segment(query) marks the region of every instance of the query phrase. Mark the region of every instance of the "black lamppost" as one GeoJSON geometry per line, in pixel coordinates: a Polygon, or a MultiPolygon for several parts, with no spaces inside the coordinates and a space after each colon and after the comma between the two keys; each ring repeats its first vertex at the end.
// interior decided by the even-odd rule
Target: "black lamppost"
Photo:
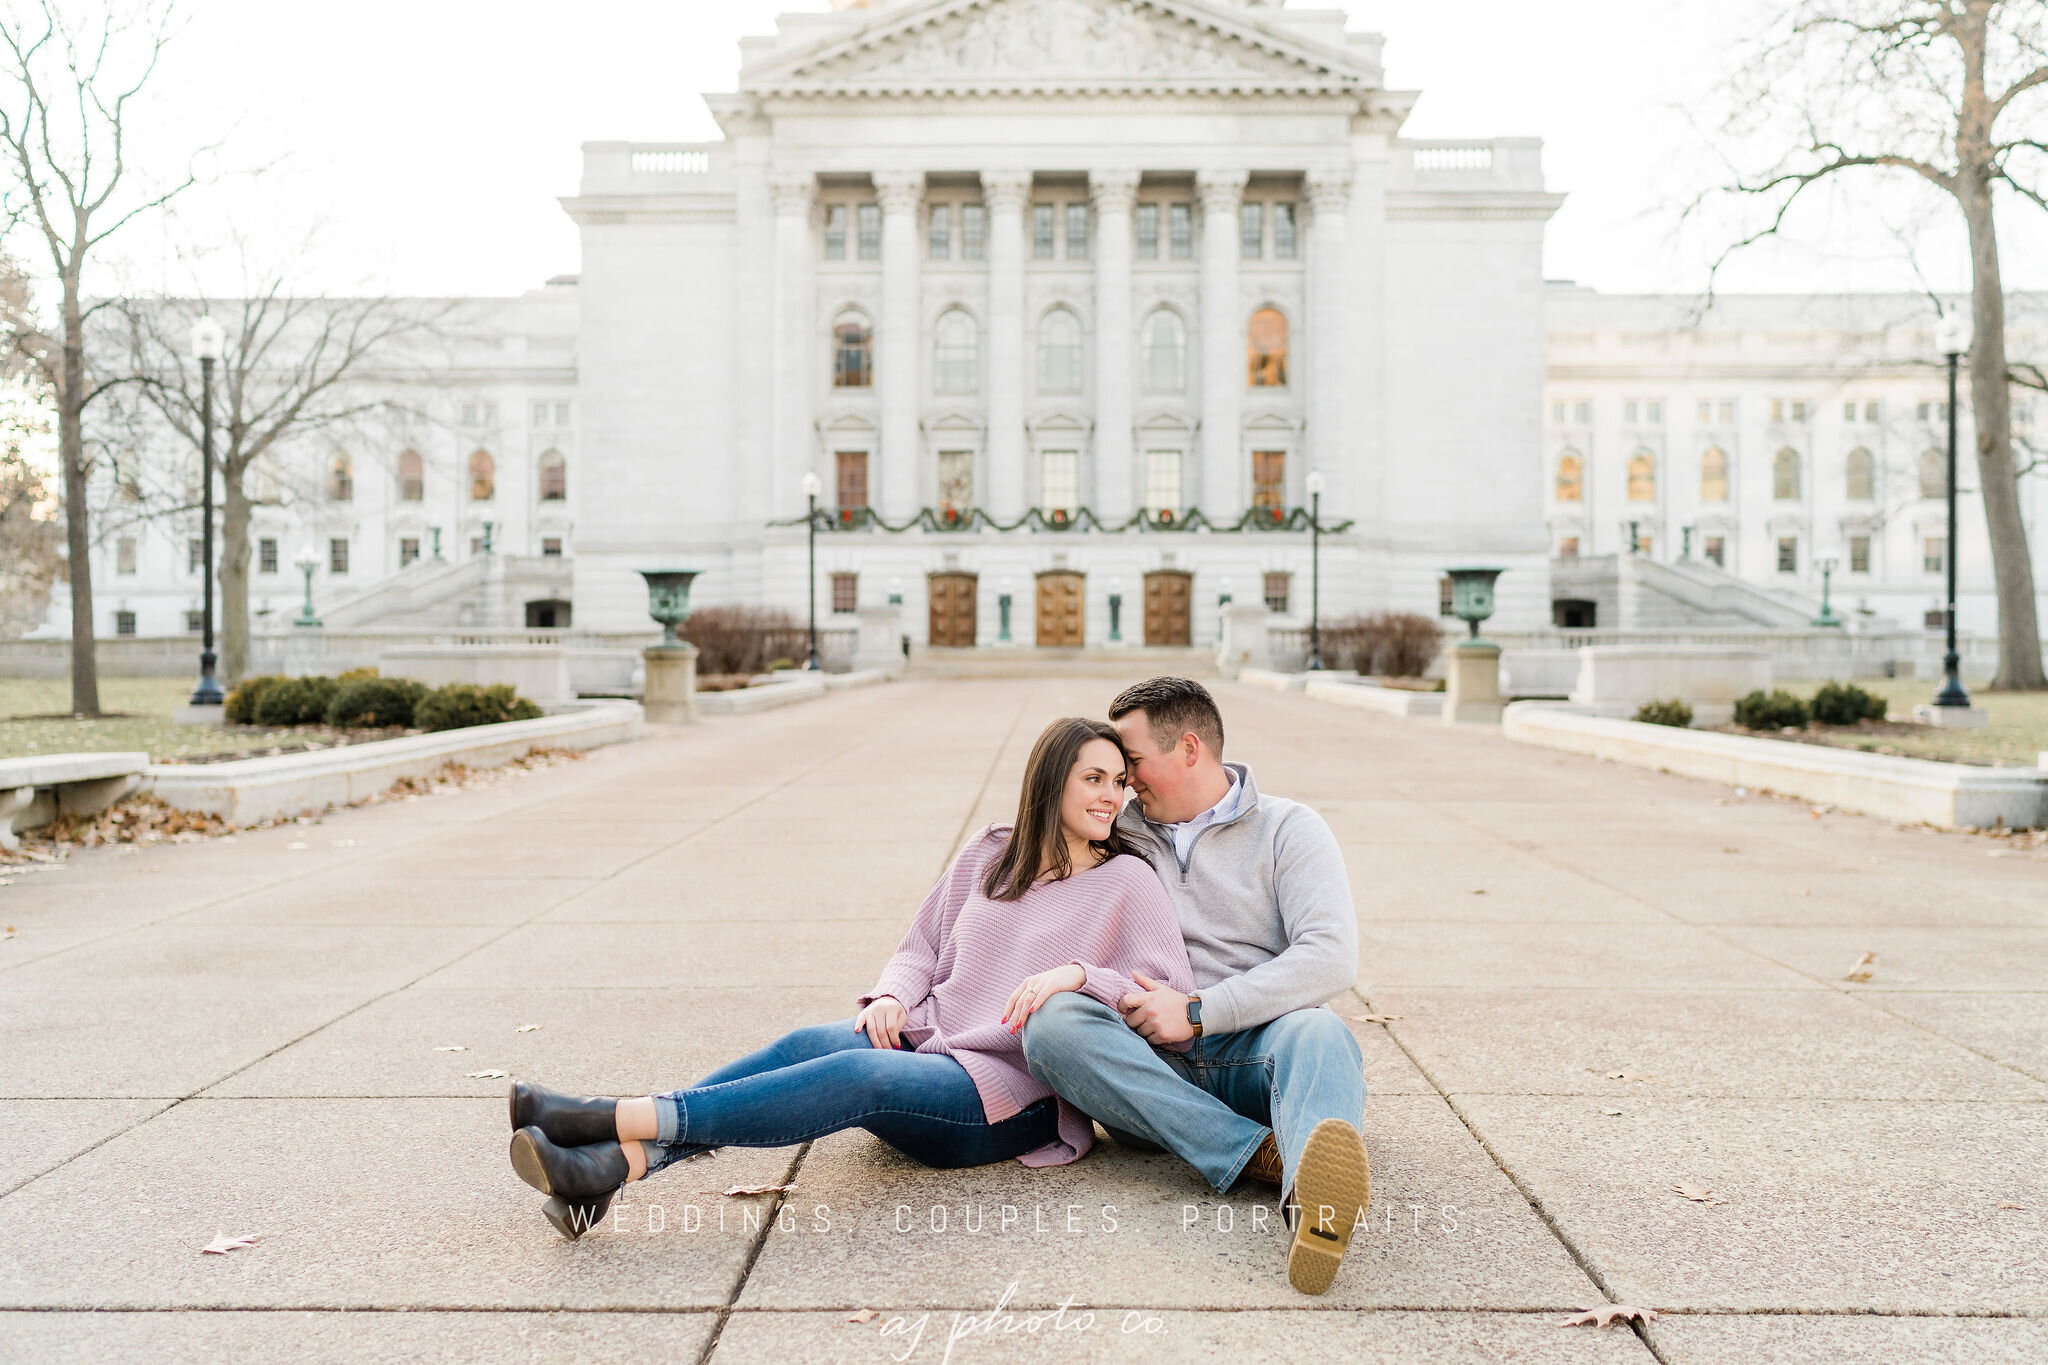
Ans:
{"type": "Polygon", "coordinates": [[[191,328],[191,346],[201,368],[201,422],[202,428],[201,493],[202,515],[201,564],[203,596],[200,677],[189,703],[194,706],[220,706],[225,701],[215,673],[217,658],[214,648],[213,492],[211,382],[215,364],[221,357],[224,341],[223,328],[209,317],[201,317],[191,328]]]}
{"type": "Polygon", "coordinates": [[[808,623],[808,654],[806,670],[815,671],[821,668],[818,649],[816,614],[817,583],[816,562],[817,500],[822,488],[821,481],[815,471],[808,471],[803,475],[802,488],[807,500],[808,568],[809,595],[808,623]]]}
{"type": "Polygon", "coordinates": [[[1966,324],[1953,312],[1942,319],[1937,332],[1937,346],[1946,355],[1948,374],[1947,440],[1947,474],[1946,573],[1944,684],[1934,701],[1935,706],[1968,708],[1971,700],[1960,682],[1956,611],[1958,550],[1957,537],[1957,385],[1959,356],[1970,348],[1966,324]]]}
{"type": "Polygon", "coordinates": [[[1311,498],[1312,564],[1312,587],[1310,636],[1311,658],[1309,665],[1310,672],[1324,670],[1320,644],[1319,621],[1319,585],[1320,499],[1324,486],[1324,478],[1319,469],[1312,469],[1306,477],[1305,486],[1311,498]]]}

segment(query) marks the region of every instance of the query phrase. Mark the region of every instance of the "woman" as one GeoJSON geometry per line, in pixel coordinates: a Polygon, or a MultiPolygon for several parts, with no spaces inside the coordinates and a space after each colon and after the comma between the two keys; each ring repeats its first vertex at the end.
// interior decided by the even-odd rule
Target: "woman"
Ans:
{"type": "Polygon", "coordinates": [[[1092,1143],[1092,1124],[1029,1074],[1022,1057],[1021,1030],[1032,1012],[1058,991],[1081,991],[1118,1009],[1140,973],[1191,993],[1192,975],[1176,915],[1151,866],[1115,829],[1127,782],[1128,759],[1112,726],[1071,717],[1048,725],[1030,754],[1014,825],[990,825],[970,840],[926,899],[903,942],[853,1019],[800,1029],[681,1090],[629,1099],[577,1098],[521,1081],[511,1089],[511,1161],[520,1178],[550,1196],[542,1212],[572,1241],[601,1219],[620,1186],[715,1146],[785,1146],[859,1126],[924,1165],[948,1169],[1014,1158],[1031,1167],[1077,1160],[1092,1143]]]}

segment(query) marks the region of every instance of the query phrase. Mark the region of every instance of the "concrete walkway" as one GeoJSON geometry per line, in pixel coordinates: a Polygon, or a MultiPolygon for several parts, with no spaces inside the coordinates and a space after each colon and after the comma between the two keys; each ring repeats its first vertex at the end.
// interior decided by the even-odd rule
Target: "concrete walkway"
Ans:
{"type": "Polygon", "coordinates": [[[492,1069],[601,1093],[674,1087],[798,1024],[848,1016],[963,835],[1010,812],[1029,742],[1052,715],[1102,712],[1111,680],[912,682],[670,733],[479,791],[361,810],[224,842],[92,854],[1,889],[0,1194],[0,1360],[942,1361],[952,1361],[1159,1360],[1894,1362],[2048,1359],[2048,862],[1981,839],[1912,832],[1689,781],[1224,685],[1230,756],[1252,763],[1264,788],[1316,804],[1345,843],[1363,932],[1359,995],[1340,998],[1367,1056],[1373,1217],[1327,1298],[1295,1296],[1283,1279],[1284,1231],[1254,1194],[1220,1200],[1178,1162],[1104,1146],[1070,1168],[926,1172],[856,1131],[789,1151],[728,1151],[637,1185],[599,1236],[563,1243],[505,1163],[504,1081],[464,1075],[492,1069]],[[1611,1300],[1664,1311],[1645,1331],[1559,1327],[1564,1315],[1611,1300]],[[794,1182],[788,1197],[725,1198],[727,1186],[794,1182]],[[217,1233],[260,1235],[253,1249],[200,1255],[217,1233]],[[1867,984],[1843,980],[1863,953],[1876,954],[1867,984]]]}

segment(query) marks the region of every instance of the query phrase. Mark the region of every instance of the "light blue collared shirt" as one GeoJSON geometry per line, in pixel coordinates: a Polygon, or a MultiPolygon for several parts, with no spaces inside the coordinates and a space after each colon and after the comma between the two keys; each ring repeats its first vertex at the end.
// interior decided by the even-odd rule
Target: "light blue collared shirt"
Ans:
{"type": "Polygon", "coordinates": [[[1236,772],[1226,768],[1231,783],[1228,791],[1214,806],[1184,822],[1164,826],[1170,833],[1178,862],[1185,868],[1192,845],[1199,831],[1216,822],[1232,818],[1237,814],[1244,787],[1236,772]]]}

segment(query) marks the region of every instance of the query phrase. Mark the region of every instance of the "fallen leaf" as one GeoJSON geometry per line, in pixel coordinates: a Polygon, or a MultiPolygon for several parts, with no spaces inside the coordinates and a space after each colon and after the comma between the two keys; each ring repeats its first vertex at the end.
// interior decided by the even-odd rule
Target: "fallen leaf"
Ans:
{"type": "Polygon", "coordinates": [[[1655,1075],[1622,1071],[1603,1073],[1606,1079],[1634,1083],[1646,1083],[1653,1082],[1657,1079],[1655,1075]]]}
{"type": "Polygon", "coordinates": [[[774,1192],[791,1192],[798,1187],[793,1184],[773,1184],[749,1186],[735,1185],[721,1191],[711,1190],[699,1191],[704,1194],[722,1194],[729,1197],[751,1196],[774,1192]]]}
{"type": "Polygon", "coordinates": [[[1739,848],[1733,847],[1724,847],[1722,851],[1725,854],[1739,854],[1740,852],[1739,848]]]}
{"type": "Polygon", "coordinates": [[[469,1050],[466,1045],[446,1045],[434,1047],[434,1050],[438,1052],[461,1052],[469,1050]]]}
{"type": "Polygon", "coordinates": [[[1657,1311],[1618,1304],[1604,1304],[1565,1320],[1558,1325],[1570,1327],[1588,1325],[1607,1327],[1617,1320],[1632,1320],[1646,1322],[1656,1320],[1660,1315],[1657,1311]]]}
{"type": "Polygon", "coordinates": [[[524,1024],[517,1027],[515,1031],[519,1033],[523,1033],[540,1030],[542,1026],[538,1024],[524,1024]]]}
{"type": "Polygon", "coordinates": [[[846,1322],[854,1324],[863,1324],[872,1320],[878,1315],[877,1310],[869,1309],[863,1309],[851,1314],[846,1318],[846,1322]]]}
{"type": "Polygon", "coordinates": [[[1403,1018],[1403,1016],[1388,1014],[1368,1013],[1349,1016],[1353,1021],[1373,1023],[1385,1023],[1403,1018]]]}
{"type": "Polygon", "coordinates": [[[1616,1109],[1603,1109],[1601,1112],[1603,1116],[1614,1117],[1622,1116],[1623,1111],[1616,1109]]]}
{"type": "Polygon", "coordinates": [[[1483,895],[1487,894],[1486,889],[1474,889],[1469,893],[1475,895],[1483,895]]]}
{"type": "Polygon", "coordinates": [[[502,1079],[510,1077],[508,1072],[496,1069],[487,1069],[466,1073],[469,1078],[478,1079],[502,1079]]]}
{"type": "Polygon", "coordinates": [[[224,1255],[232,1250],[255,1246],[260,1235],[254,1234],[235,1237],[230,1237],[225,1234],[217,1234],[215,1239],[204,1246],[200,1250],[202,1254],[215,1254],[224,1255]]]}
{"type": "Polygon", "coordinates": [[[1996,1208],[2006,1210],[2015,1210],[2024,1211],[2028,1206],[2009,1200],[1999,1200],[1995,1206],[1996,1208]]]}
{"type": "Polygon", "coordinates": [[[1843,979],[1853,983],[1863,983],[1871,980],[1873,973],[1872,969],[1877,956],[1874,952],[1864,952],[1853,966],[1851,970],[1843,979]]]}
{"type": "Polygon", "coordinates": [[[1671,1188],[1683,1198],[1711,1207],[1722,1205],[1728,1201],[1714,1195],[1711,1190],[1696,1185],[1685,1183],[1675,1183],[1671,1188]]]}

